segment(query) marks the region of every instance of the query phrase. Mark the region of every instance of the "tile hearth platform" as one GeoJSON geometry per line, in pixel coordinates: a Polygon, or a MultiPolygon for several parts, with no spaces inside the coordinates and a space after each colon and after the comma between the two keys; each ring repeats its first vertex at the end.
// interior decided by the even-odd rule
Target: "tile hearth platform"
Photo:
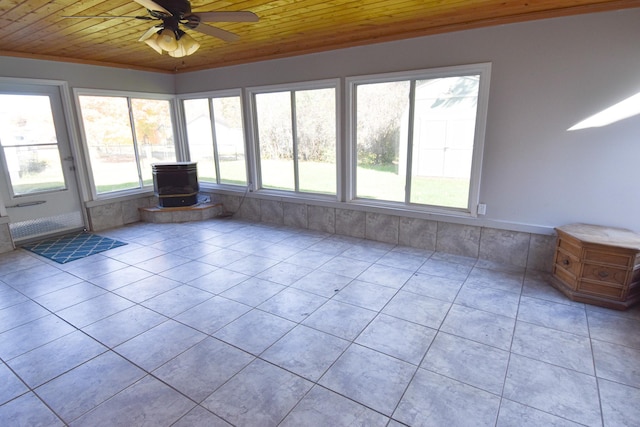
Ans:
{"type": "Polygon", "coordinates": [[[224,211],[222,203],[200,203],[191,206],[171,207],[161,207],[157,206],[151,207],[143,207],[139,208],[141,219],[143,222],[156,223],[176,223],[207,220],[220,216],[224,211]]]}

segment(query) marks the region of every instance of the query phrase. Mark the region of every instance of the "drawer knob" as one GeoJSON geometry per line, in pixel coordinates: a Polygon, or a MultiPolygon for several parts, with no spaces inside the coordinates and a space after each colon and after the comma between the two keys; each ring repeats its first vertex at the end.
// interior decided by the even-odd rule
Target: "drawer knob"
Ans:
{"type": "Polygon", "coordinates": [[[600,271],[598,274],[601,278],[605,278],[609,276],[609,273],[605,271],[600,271]]]}
{"type": "Polygon", "coordinates": [[[564,259],[562,262],[563,265],[569,265],[570,263],[569,259],[564,259]]]}

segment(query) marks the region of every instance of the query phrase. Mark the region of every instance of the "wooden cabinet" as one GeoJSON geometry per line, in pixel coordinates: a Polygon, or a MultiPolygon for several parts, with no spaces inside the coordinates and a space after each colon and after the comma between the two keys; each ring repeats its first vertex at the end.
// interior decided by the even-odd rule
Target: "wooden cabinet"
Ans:
{"type": "Polygon", "coordinates": [[[558,236],[551,284],[573,300],[611,308],[623,310],[640,300],[640,235],[629,230],[583,224],[573,224],[556,228],[558,236]]]}

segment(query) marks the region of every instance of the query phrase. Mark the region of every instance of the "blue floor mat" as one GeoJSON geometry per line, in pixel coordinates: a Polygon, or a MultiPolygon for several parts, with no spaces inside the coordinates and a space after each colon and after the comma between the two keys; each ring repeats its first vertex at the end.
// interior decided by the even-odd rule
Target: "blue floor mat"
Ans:
{"type": "Polygon", "coordinates": [[[22,246],[23,248],[39,255],[50,259],[58,263],[62,264],[106,251],[110,249],[125,245],[126,243],[109,238],[89,233],[79,233],[72,235],[67,235],[56,238],[49,239],[35,243],[22,246]]]}

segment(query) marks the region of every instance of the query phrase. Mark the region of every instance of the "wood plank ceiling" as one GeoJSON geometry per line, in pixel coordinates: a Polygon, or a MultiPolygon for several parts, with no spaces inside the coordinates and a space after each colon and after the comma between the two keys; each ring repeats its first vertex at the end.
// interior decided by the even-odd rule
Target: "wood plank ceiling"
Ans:
{"type": "Polygon", "coordinates": [[[205,11],[250,11],[259,16],[259,22],[227,23],[208,23],[241,36],[237,41],[228,42],[191,30],[186,31],[202,45],[195,54],[182,58],[160,55],[138,39],[153,25],[162,22],[119,18],[113,19],[68,19],[63,16],[108,15],[149,15],[144,7],[130,0],[0,0],[0,56],[15,56],[104,65],[164,72],[184,72],[323,51],[347,47],[500,24],[602,11],[640,7],[640,0],[528,0],[520,1],[498,0],[277,0],[251,0],[229,1],[193,0],[190,5],[194,13],[205,11]]]}

